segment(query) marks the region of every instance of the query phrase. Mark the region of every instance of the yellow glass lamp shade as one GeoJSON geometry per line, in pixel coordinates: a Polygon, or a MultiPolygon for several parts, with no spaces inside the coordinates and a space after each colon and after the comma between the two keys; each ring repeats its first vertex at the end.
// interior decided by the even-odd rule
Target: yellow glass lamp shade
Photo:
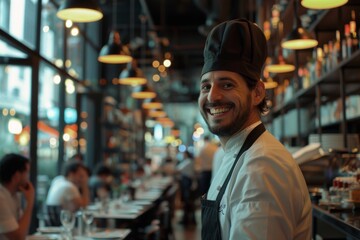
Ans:
{"type": "Polygon", "coordinates": [[[329,9],[339,7],[346,4],[349,1],[347,0],[302,0],[301,3],[302,6],[306,8],[313,9],[319,9],[317,10],[325,9],[329,9]]]}
{"type": "Polygon", "coordinates": [[[120,64],[127,63],[132,61],[132,57],[130,56],[130,52],[127,47],[122,44],[121,41],[120,33],[117,31],[112,31],[109,36],[109,40],[108,44],[104,45],[101,50],[98,59],[99,62],[111,64],[120,64]]]}
{"type": "Polygon", "coordinates": [[[161,109],[163,108],[163,104],[160,102],[154,99],[145,99],[142,105],[143,110],[144,109],[150,110],[153,109],[161,109]]]}
{"type": "Polygon", "coordinates": [[[148,117],[157,118],[161,118],[166,117],[167,113],[166,115],[166,112],[157,110],[152,110],[154,111],[149,111],[148,113],[148,117]]]}
{"type": "Polygon", "coordinates": [[[146,83],[147,83],[147,79],[145,78],[143,73],[141,69],[137,67],[137,62],[134,58],[132,61],[127,64],[127,68],[123,70],[120,74],[119,79],[119,84],[125,85],[129,85],[133,86],[142,85],[146,83]]]}
{"type": "Polygon", "coordinates": [[[61,4],[57,13],[57,17],[63,20],[70,20],[74,22],[94,22],[99,20],[103,18],[103,14],[100,8],[96,2],[97,1],[91,0],[65,0],[61,4]]]}
{"type": "Polygon", "coordinates": [[[295,66],[291,64],[287,64],[283,58],[283,56],[279,54],[278,61],[273,63],[268,64],[265,68],[265,72],[266,71],[270,73],[283,73],[290,72],[295,70],[295,66]]]}
{"type": "Polygon", "coordinates": [[[290,34],[281,44],[281,48],[296,50],[307,49],[315,47],[318,45],[318,41],[314,39],[308,31],[302,27],[296,27],[290,34]]]}
{"type": "Polygon", "coordinates": [[[134,86],[134,90],[131,95],[134,99],[152,99],[156,97],[156,93],[147,85],[140,85],[135,87],[134,86]]]}

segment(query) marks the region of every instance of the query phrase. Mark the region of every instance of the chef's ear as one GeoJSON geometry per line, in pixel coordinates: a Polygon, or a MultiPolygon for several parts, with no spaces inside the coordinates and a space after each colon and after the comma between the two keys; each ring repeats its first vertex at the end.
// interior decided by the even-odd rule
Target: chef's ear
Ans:
{"type": "Polygon", "coordinates": [[[259,80],[256,85],[253,91],[253,100],[255,105],[257,105],[261,103],[265,96],[265,87],[264,83],[260,80],[259,80]]]}

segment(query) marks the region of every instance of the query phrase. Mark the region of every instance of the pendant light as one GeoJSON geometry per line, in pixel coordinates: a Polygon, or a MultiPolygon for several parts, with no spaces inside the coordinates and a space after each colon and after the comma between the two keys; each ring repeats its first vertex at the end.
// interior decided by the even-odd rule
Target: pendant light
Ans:
{"type": "Polygon", "coordinates": [[[60,6],[56,16],[63,20],[70,20],[74,22],[92,22],[97,21],[103,18],[103,14],[100,8],[96,2],[95,0],[64,0],[60,6]]]}
{"type": "MultiPolygon", "coordinates": [[[[265,68],[266,71],[272,73],[283,73],[290,72],[295,70],[295,66],[291,64],[287,64],[284,59],[281,46],[279,46],[278,55],[276,59],[278,61],[274,61],[273,63],[268,64],[265,68]]],[[[280,21],[278,24],[278,39],[279,41],[282,37],[283,29],[283,23],[280,21]]]]}
{"type": "Polygon", "coordinates": [[[286,39],[281,43],[282,48],[290,49],[295,50],[307,49],[315,47],[318,45],[318,41],[315,39],[313,37],[306,29],[301,26],[301,22],[299,17],[298,14],[298,9],[297,11],[298,5],[297,0],[294,0],[294,9],[295,27],[290,33],[286,39]]]}
{"type": "Polygon", "coordinates": [[[130,52],[128,48],[122,44],[121,39],[120,33],[116,30],[116,22],[117,11],[116,0],[113,0],[113,22],[114,28],[115,30],[111,31],[110,35],[109,36],[109,40],[107,44],[103,46],[100,52],[98,59],[99,62],[111,64],[120,64],[127,63],[132,61],[132,57],[130,56],[130,52]]]}
{"type": "Polygon", "coordinates": [[[133,58],[131,62],[128,63],[126,68],[125,69],[121,71],[119,78],[119,84],[125,85],[129,85],[134,86],[146,84],[147,80],[144,76],[143,72],[142,71],[138,66],[137,64],[137,60],[133,58]]]}
{"type": "Polygon", "coordinates": [[[150,88],[147,84],[143,84],[145,85],[142,85],[134,87],[134,91],[132,92],[131,96],[136,99],[152,99],[156,97],[156,93],[151,89],[150,88]]]}
{"type": "Polygon", "coordinates": [[[143,105],[142,103],[142,108],[148,110],[162,109],[163,108],[163,104],[159,101],[154,98],[152,99],[148,99],[144,100],[143,105]]]}
{"type": "Polygon", "coordinates": [[[306,8],[313,9],[321,10],[322,9],[327,9],[336,8],[346,4],[349,1],[347,0],[302,0],[301,3],[302,6],[306,8]]]}
{"type": "MultiPolygon", "coordinates": [[[[142,70],[138,67],[138,63],[136,59],[133,58],[131,62],[128,63],[126,68],[120,73],[119,80],[119,84],[126,85],[133,85],[131,86],[142,85],[148,82],[144,75],[142,70]]],[[[145,42],[145,37],[146,33],[145,31],[146,17],[143,15],[141,15],[140,18],[142,24],[141,25],[141,26],[142,37],[145,42]]],[[[132,0],[131,3],[131,9],[130,13],[131,17],[130,22],[133,23],[134,21],[133,17],[134,13],[134,4],[132,0]]],[[[145,45],[147,44],[144,44],[141,49],[141,58],[145,60],[145,45]]],[[[133,24],[130,24],[131,28],[131,39],[133,39],[134,32],[134,28],[133,24]]]]}

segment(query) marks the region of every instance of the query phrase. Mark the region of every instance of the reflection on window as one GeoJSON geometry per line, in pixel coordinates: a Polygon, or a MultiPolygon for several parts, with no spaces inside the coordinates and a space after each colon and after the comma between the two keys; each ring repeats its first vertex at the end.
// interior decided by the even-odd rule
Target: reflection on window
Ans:
{"type": "Polygon", "coordinates": [[[29,127],[30,119],[30,93],[29,89],[31,89],[31,69],[27,67],[12,66],[0,65],[0,143],[0,156],[12,152],[18,153],[29,156],[30,126],[29,127]]]}
{"type": "Polygon", "coordinates": [[[57,167],[59,139],[59,130],[58,132],[59,124],[59,83],[55,82],[54,79],[61,79],[58,74],[58,73],[48,66],[42,63],[40,66],[39,81],[39,100],[38,115],[39,119],[38,126],[38,147],[37,151],[38,155],[38,175],[48,175],[49,177],[53,177],[57,175],[57,167]]]}

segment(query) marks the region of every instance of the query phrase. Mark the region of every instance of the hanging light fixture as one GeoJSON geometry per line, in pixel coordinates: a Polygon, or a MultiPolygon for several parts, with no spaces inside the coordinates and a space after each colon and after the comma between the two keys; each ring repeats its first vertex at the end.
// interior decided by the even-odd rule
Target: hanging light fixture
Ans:
{"type": "Polygon", "coordinates": [[[161,109],[163,108],[163,104],[159,101],[154,98],[152,99],[148,99],[144,100],[143,105],[142,103],[142,107],[143,109],[152,110],[157,109],[161,109]]]}
{"type": "Polygon", "coordinates": [[[315,47],[318,45],[318,41],[315,39],[313,37],[306,29],[301,26],[301,22],[297,10],[298,6],[297,1],[299,0],[294,0],[294,9],[295,27],[290,33],[286,39],[281,43],[282,48],[297,50],[306,49],[315,47]]]}
{"type": "Polygon", "coordinates": [[[143,73],[141,69],[137,66],[137,62],[136,59],[133,58],[131,62],[128,63],[126,68],[125,69],[121,71],[119,78],[119,84],[125,85],[129,85],[133,86],[142,85],[146,83],[147,81],[147,79],[145,78],[143,73]]]}
{"type": "Polygon", "coordinates": [[[122,44],[121,37],[119,31],[116,30],[116,23],[117,9],[116,0],[113,0],[113,20],[114,30],[110,32],[108,43],[102,47],[98,59],[99,62],[111,64],[120,64],[127,63],[132,61],[132,57],[130,56],[130,52],[128,48],[122,44]]]}
{"type": "Polygon", "coordinates": [[[132,92],[131,96],[136,99],[152,99],[156,97],[156,93],[151,89],[150,88],[147,84],[143,85],[142,85],[134,87],[134,91],[132,92]]]}
{"type": "Polygon", "coordinates": [[[346,4],[349,1],[347,0],[302,0],[301,3],[302,6],[306,8],[313,9],[321,10],[322,9],[327,9],[336,8],[346,4]]]}
{"type": "Polygon", "coordinates": [[[100,8],[96,2],[95,0],[64,0],[60,6],[56,16],[63,20],[70,20],[74,22],[92,22],[97,21],[103,18],[103,14],[100,8]]]}
{"type": "MultiPolygon", "coordinates": [[[[287,64],[284,59],[281,46],[280,46],[278,50],[277,63],[275,60],[274,62],[267,65],[266,65],[265,69],[267,72],[274,73],[283,73],[290,72],[295,70],[295,66],[291,64],[287,64]]],[[[283,31],[283,23],[280,21],[278,24],[278,39],[281,39],[283,31]]]]}
{"type": "MultiPolygon", "coordinates": [[[[144,75],[142,70],[138,67],[138,63],[136,59],[132,59],[132,61],[128,63],[126,69],[125,69],[120,73],[119,80],[119,84],[126,85],[133,85],[131,86],[142,85],[148,82],[144,75]]],[[[145,34],[146,36],[145,28],[146,20],[146,16],[142,15],[140,15],[141,25],[142,38],[145,42],[145,34]]],[[[131,16],[130,22],[133,23],[134,21],[133,17],[134,13],[134,1],[132,1],[130,14],[131,16]]],[[[146,49],[145,48],[146,44],[143,44],[142,48],[141,49],[141,58],[145,60],[145,53],[146,49]]],[[[133,24],[131,24],[131,39],[133,39],[134,32],[133,28],[134,30],[133,24]]]]}
{"type": "Polygon", "coordinates": [[[158,110],[153,110],[148,112],[148,117],[155,118],[160,118],[165,117],[167,116],[166,112],[158,110]]]}
{"type": "Polygon", "coordinates": [[[132,61],[132,57],[130,56],[130,52],[126,47],[122,45],[121,40],[120,34],[118,31],[114,30],[110,33],[108,44],[104,45],[100,52],[98,59],[99,62],[111,64],[120,64],[127,63],[132,61]]]}

